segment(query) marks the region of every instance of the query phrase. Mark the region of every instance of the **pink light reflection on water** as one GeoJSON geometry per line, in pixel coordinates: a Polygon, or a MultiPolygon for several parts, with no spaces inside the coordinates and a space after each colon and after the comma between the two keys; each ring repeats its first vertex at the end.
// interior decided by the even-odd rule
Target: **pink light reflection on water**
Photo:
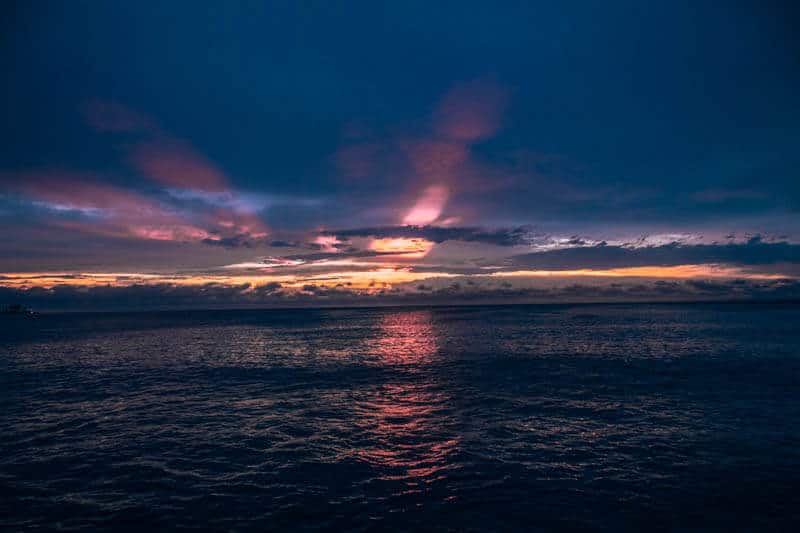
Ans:
{"type": "Polygon", "coordinates": [[[450,458],[459,449],[460,437],[447,427],[453,424],[449,395],[442,390],[439,373],[429,368],[438,358],[437,331],[430,311],[407,311],[384,315],[379,326],[380,334],[369,348],[378,365],[394,367],[393,372],[399,372],[403,378],[391,383],[385,383],[365,391],[364,398],[357,403],[357,425],[368,437],[368,442],[355,452],[358,458],[385,471],[380,479],[387,481],[405,481],[402,494],[421,493],[426,485],[445,479],[446,470],[452,466],[450,458]]]}

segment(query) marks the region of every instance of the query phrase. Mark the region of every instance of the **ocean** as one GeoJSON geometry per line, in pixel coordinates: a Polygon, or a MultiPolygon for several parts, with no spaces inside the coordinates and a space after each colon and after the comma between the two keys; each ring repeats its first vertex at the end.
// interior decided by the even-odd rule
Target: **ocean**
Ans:
{"type": "Polygon", "coordinates": [[[0,528],[7,530],[66,529],[329,530],[664,530],[797,530],[800,526],[800,306],[788,304],[639,304],[631,305],[575,305],[42,314],[34,318],[0,317],[0,528]]]}

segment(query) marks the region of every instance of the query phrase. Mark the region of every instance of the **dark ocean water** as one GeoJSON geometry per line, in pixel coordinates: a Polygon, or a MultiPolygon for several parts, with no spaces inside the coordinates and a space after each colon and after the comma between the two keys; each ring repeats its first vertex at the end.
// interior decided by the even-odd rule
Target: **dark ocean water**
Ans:
{"type": "Polygon", "coordinates": [[[427,529],[476,530],[542,529],[667,530],[797,530],[800,525],[800,305],[608,305],[604,306],[532,306],[388,309],[79,314],[43,315],[33,320],[5,317],[0,324],[0,524],[3,529],[177,529],[248,530],[314,528],[333,530],[427,529]]]}

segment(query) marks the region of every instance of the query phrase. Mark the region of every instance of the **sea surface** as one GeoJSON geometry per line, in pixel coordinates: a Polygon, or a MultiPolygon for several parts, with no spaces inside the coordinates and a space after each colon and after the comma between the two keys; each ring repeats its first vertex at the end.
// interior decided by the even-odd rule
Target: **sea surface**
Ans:
{"type": "Polygon", "coordinates": [[[540,306],[43,314],[35,318],[0,318],[0,529],[261,530],[644,530],[797,531],[800,527],[800,305],[756,304],[540,306]]]}

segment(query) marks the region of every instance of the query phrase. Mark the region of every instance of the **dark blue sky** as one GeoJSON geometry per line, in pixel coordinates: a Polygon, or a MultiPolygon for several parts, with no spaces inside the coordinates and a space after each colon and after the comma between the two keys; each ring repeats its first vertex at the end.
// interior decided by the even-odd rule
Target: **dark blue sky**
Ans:
{"type": "Polygon", "coordinates": [[[78,268],[52,242],[64,243],[96,270],[118,269],[124,257],[132,270],[225,264],[222,253],[254,257],[277,255],[268,242],[312,243],[320,230],[394,226],[405,223],[488,228],[528,227],[551,239],[581,236],[600,242],[657,234],[692,236],[710,243],[730,234],[785,240],[798,238],[800,201],[800,43],[794,34],[799,10],[787,2],[304,2],[72,2],[7,2],[3,7],[0,59],[6,78],[0,89],[4,120],[0,125],[0,221],[16,233],[0,240],[4,271],[78,268]],[[163,254],[142,240],[181,242],[181,259],[140,263],[130,258],[163,254]],[[410,210],[433,202],[436,217],[413,218],[410,210]],[[242,219],[224,223],[210,208],[227,209],[242,219]],[[142,205],[159,221],[143,229],[142,205]],[[96,239],[108,239],[108,245],[95,250],[96,239]],[[249,252],[236,245],[247,240],[249,252]]]}

